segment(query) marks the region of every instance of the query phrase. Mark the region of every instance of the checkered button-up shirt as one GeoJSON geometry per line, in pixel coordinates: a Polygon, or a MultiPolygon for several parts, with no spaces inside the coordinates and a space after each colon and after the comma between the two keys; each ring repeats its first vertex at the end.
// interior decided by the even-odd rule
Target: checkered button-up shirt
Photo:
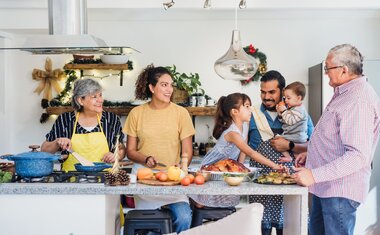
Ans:
{"type": "Polygon", "coordinates": [[[364,76],[353,80],[340,86],[335,89],[333,98],[327,106],[315,128],[308,146],[308,155],[306,163],[306,167],[312,170],[312,173],[316,183],[309,187],[309,191],[315,195],[322,198],[331,197],[341,197],[350,199],[359,202],[363,202],[368,193],[371,173],[371,165],[379,138],[380,124],[380,102],[379,98],[364,76]]]}

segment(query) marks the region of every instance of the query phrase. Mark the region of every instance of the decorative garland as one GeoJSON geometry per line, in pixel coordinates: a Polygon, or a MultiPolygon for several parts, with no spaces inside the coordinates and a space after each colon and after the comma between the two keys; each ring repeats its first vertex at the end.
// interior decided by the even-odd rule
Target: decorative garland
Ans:
{"type": "MultiPolygon", "coordinates": [[[[49,102],[47,99],[42,99],[41,102],[41,106],[44,110],[48,107],[66,106],[70,106],[71,104],[72,91],[74,82],[79,78],[76,74],[75,70],[65,70],[65,72],[67,79],[65,83],[65,86],[61,93],[59,94],[49,102]]],[[[115,102],[104,100],[104,106],[111,107],[130,105],[130,103],[128,102],[115,102]]],[[[46,122],[50,115],[46,112],[41,115],[40,119],[40,123],[42,123],[46,122]]],[[[127,62],[129,70],[133,70],[133,64],[132,60],[127,62]]]]}
{"type": "Polygon", "coordinates": [[[256,72],[250,79],[246,80],[242,80],[241,83],[242,85],[246,85],[250,83],[252,81],[257,81],[264,75],[267,70],[267,59],[266,55],[262,52],[260,52],[258,48],[254,48],[254,47],[251,43],[250,45],[243,48],[245,52],[256,59],[260,60],[259,61],[259,63],[258,68],[256,72]]]}

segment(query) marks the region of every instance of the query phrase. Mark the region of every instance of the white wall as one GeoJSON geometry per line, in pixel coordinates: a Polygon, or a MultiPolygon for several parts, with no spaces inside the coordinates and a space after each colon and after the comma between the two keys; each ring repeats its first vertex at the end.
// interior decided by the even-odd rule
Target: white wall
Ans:
{"type": "MultiPolygon", "coordinates": [[[[104,39],[110,45],[120,45],[131,46],[143,52],[132,55],[135,70],[125,73],[124,86],[120,88],[118,78],[105,78],[101,82],[105,88],[105,97],[111,100],[133,100],[135,78],[142,68],[152,62],[156,65],[176,65],[180,72],[196,72],[200,74],[203,87],[207,94],[215,98],[234,92],[244,92],[250,95],[255,104],[260,103],[258,81],[244,87],[238,82],[220,79],[215,73],[213,67],[214,62],[226,52],[230,44],[232,31],[234,27],[233,10],[215,11],[186,11],[173,8],[169,11],[151,10],[142,17],[135,17],[137,11],[123,10],[124,14],[112,14],[108,12],[108,18],[96,11],[89,15],[89,33],[104,39]]],[[[337,44],[347,42],[356,45],[368,59],[380,59],[380,48],[376,45],[380,38],[379,28],[380,24],[376,13],[372,11],[325,11],[309,10],[299,11],[264,10],[260,11],[239,11],[238,29],[240,29],[243,45],[253,44],[267,55],[269,69],[279,70],[289,82],[297,80],[307,83],[308,68],[324,59],[328,49],[337,44]]],[[[45,124],[38,124],[39,116],[43,111],[39,104],[41,97],[32,92],[38,83],[31,78],[31,71],[35,68],[44,69],[45,55],[32,55],[22,52],[7,52],[7,70],[5,75],[10,90],[7,96],[12,111],[9,115],[13,116],[11,126],[12,132],[11,137],[1,134],[0,141],[10,140],[11,145],[0,150],[0,153],[23,151],[28,144],[39,143],[52,124],[53,120],[45,124]]],[[[213,124],[211,117],[197,117],[196,121],[197,127],[196,141],[207,141],[207,132],[206,123],[213,124]]],[[[33,23],[29,22],[27,28],[29,32],[33,30],[40,32],[46,25],[42,23],[37,13],[29,21],[35,17],[37,22],[33,23]]],[[[64,63],[70,60],[71,56],[53,55],[53,68],[62,67],[64,63]]],[[[18,25],[13,21],[11,26],[22,32],[22,19],[18,25]]],[[[1,19],[0,27],[5,27],[6,23],[1,19]]]]}
{"type": "MultiPolygon", "coordinates": [[[[234,92],[244,92],[249,94],[255,104],[260,103],[258,81],[243,88],[238,82],[223,80],[216,75],[213,69],[214,62],[226,52],[229,46],[234,25],[233,20],[233,10],[215,11],[197,11],[177,10],[173,8],[166,12],[161,9],[149,10],[129,10],[117,11],[101,10],[89,12],[89,33],[104,39],[110,45],[118,45],[132,46],[143,53],[133,55],[135,70],[126,74],[123,87],[118,86],[119,80],[115,78],[108,78],[101,81],[106,90],[104,95],[107,99],[124,101],[133,99],[135,80],[142,67],[152,62],[156,65],[176,65],[180,72],[196,72],[200,74],[203,87],[207,94],[215,98],[234,92]]],[[[331,47],[343,43],[350,43],[357,46],[366,59],[380,59],[380,30],[379,13],[375,11],[355,10],[257,10],[240,12],[238,23],[244,45],[253,44],[267,55],[269,69],[279,70],[289,82],[299,80],[307,84],[308,68],[322,61],[331,47]]],[[[36,56],[21,52],[0,52],[0,84],[5,87],[0,95],[0,118],[2,130],[0,137],[0,154],[26,152],[28,144],[39,144],[44,140],[44,136],[52,126],[54,119],[50,119],[46,124],[39,124],[39,117],[43,111],[40,106],[41,97],[32,92],[38,84],[30,78],[33,68],[44,68],[45,56],[40,55],[36,56]]],[[[31,12],[13,15],[26,18],[16,21],[9,20],[10,14],[5,14],[0,10],[0,29],[14,30],[14,32],[36,31],[41,32],[48,24],[41,19],[47,16],[31,12]]],[[[196,122],[197,130],[196,141],[207,141],[207,132],[206,123],[211,125],[214,121],[209,117],[197,117],[196,122]]],[[[54,68],[62,67],[72,57],[57,55],[51,56],[54,68]]],[[[358,218],[359,234],[365,234],[364,230],[377,218],[362,218],[358,218]]]]}

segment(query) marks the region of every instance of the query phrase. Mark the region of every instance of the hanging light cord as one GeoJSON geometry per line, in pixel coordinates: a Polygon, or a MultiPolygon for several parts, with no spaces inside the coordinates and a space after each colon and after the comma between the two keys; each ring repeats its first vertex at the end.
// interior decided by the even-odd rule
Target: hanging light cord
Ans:
{"type": "Polygon", "coordinates": [[[235,4],[235,30],[239,29],[238,28],[237,25],[237,14],[238,4],[235,4]]]}

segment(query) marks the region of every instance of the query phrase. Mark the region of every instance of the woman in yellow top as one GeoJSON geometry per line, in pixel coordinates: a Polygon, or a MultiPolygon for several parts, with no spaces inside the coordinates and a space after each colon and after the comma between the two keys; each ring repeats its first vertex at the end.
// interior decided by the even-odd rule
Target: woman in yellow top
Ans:
{"type": "MultiPolygon", "coordinates": [[[[163,167],[157,166],[157,162],[162,163],[168,166],[179,164],[180,160],[180,156],[187,156],[190,164],[192,153],[192,137],[195,132],[189,113],[186,109],[171,102],[171,98],[173,91],[173,80],[169,71],[163,67],[156,67],[149,65],[139,76],[136,85],[135,95],[137,99],[145,100],[151,98],[149,102],[134,108],[129,114],[125,124],[123,130],[127,135],[127,157],[135,163],[131,172],[136,172],[139,167],[148,167],[160,171],[163,167]]],[[[173,224],[174,230],[178,233],[189,228],[191,224],[191,217],[192,213],[189,204],[187,195],[146,196],[135,195],[135,206],[140,209],[158,209],[163,207],[170,210],[173,220],[173,224]]]]}
{"type": "MultiPolygon", "coordinates": [[[[119,143],[122,143],[124,136],[121,130],[121,125],[119,117],[112,113],[103,111],[103,105],[102,88],[99,83],[91,79],[83,79],[75,81],[72,99],[72,105],[75,111],[71,112],[67,112],[60,115],[55,122],[51,130],[46,136],[46,140],[42,145],[41,151],[54,153],[58,151],[63,151],[62,154],[67,154],[67,150],[72,150],[78,153],[87,159],[94,162],[114,162],[114,152],[117,137],[119,134],[119,143]]],[[[62,169],[68,171],[75,170],[74,164],[79,162],[70,154],[67,159],[63,162],[62,169]]],[[[119,155],[120,160],[124,158],[125,154],[125,148],[123,144],[119,144],[119,155]]]]}

